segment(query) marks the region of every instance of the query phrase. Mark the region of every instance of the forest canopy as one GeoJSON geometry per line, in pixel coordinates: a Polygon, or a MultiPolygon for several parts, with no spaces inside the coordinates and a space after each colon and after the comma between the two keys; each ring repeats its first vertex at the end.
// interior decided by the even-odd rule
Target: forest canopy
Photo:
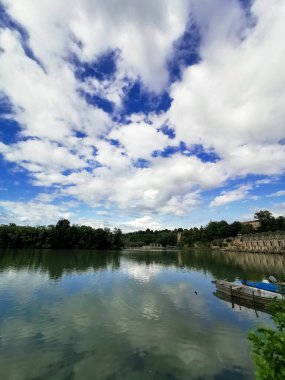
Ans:
{"type": "Polygon", "coordinates": [[[79,225],[71,225],[70,221],[66,219],[59,220],[56,225],[42,226],[21,226],[11,223],[8,225],[0,225],[0,248],[40,248],[63,249],[119,249],[123,247],[139,247],[151,245],[156,245],[164,247],[175,246],[192,246],[198,243],[206,244],[218,239],[224,239],[237,236],[239,234],[243,234],[281,230],[285,230],[285,217],[281,216],[275,218],[268,210],[262,210],[253,215],[259,224],[256,229],[250,224],[237,221],[229,224],[225,221],[211,221],[205,226],[195,227],[188,229],[179,228],[172,230],[167,229],[161,230],[155,230],[147,229],[143,231],[128,232],[123,234],[121,230],[116,228],[112,231],[108,228],[93,228],[89,226],[79,225]]]}
{"type": "Polygon", "coordinates": [[[64,249],[119,249],[123,246],[122,237],[122,233],[120,229],[115,229],[112,231],[107,228],[102,229],[102,228],[95,229],[89,226],[71,225],[69,220],[65,219],[60,219],[56,225],[30,227],[32,226],[19,226],[13,223],[0,226],[0,247],[5,248],[41,248],[64,249]]]}

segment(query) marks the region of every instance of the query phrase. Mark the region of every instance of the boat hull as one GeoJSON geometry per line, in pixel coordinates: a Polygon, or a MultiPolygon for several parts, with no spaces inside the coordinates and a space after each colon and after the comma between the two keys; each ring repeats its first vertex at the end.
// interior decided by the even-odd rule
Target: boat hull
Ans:
{"type": "Polygon", "coordinates": [[[241,299],[252,302],[258,304],[262,304],[264,305],[271,301],[275,299],[282,299],[282,295],[272,292],[263,290],[240,284],[236,284],[231,282],[218,280],[215,283],[217,290],[232,297],[241,299]]]}

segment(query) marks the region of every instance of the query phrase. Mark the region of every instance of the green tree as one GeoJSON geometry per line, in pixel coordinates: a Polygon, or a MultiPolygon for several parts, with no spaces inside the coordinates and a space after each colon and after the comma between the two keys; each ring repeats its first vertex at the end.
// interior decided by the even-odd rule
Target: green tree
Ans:
{"type": "Polygon", "coordinates": [[[274,301],[269,305],[269,311],[273,314],[272,318],[276,325],[276,329],[275,330],[268,328],[259,328],[255,331],[251,331],[248,337],[252,344],[253,348],[252,357],[256,364],[257,368],[256,376],[258,380],[285,380],[285,301],[283,298],[282,300],[274,301]]]}
{"type": "Polygon", "coordinates": [[[285,230],[285,218],[284,216],[280,216],[276,219],[277,225],[277,229],[280,230],[285,230]]]}
{"type": "Polygon", "coordinates": [[[272,213],[267,210],[260,210],[260,211],[255,213],[254,216],[254,218],[258,220],[260,223],[259,231],[272,231],[276,230],[277,226],[276,220],[275,219],[272,214],[272,213]]]}
{"type": "Polygon", "coordinates": [[[255,231],[252,225],[248,224],[242,224],[240,232],[242,234],[250,234],[255,232],[255,231]]]}
{"type": "Polygon", "coordinates": [[[122,231],[120,229],[116,228],[115,228],[113,232],[113,246],[115,249],[119,249],[123,246],[122,231]]]}
{"type": "Polygon", "coordinates": [[[236,221],[229,225],[230,231],[230,237],[234,237],[238,235],[241,231],[242,227],[242,223],[238,221],[236,221]]]}
{"type": "Polygon", "coordinates": [[[57,223],[54,229],[53,234],[53,245],[52,243],[53,248],[60,248],[62,249],[71,247],[71,228],[70,221],[66,219],[60,219],[57,223]]]}
{"type": "Polygon", "coordinates": [[[163,246],[172,246],[176,245],[177,241],[177,235],[170,231],[165,231],[160,234],[159,235],[157,239],[157,243],[161,244],[163,246]]]}

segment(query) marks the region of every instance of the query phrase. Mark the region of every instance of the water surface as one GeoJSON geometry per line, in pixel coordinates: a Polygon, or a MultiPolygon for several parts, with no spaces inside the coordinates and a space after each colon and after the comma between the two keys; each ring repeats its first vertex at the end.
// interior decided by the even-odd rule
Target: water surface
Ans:
{"type": "Polygon", "coordinates": [[[137,251],[115,252],[65,251],[1,251],[0,256],[0,357],[1,378],[6,380],[71,379],[77,380],[96,379],[114,380],[125,379],[162,379],[169,380],[180,379],[211,380],[254,379],[254,368],[249,357],[248,330],[260,324],[272,324],[267,314],[244,308],[219,299],[213,295],[215,288],[211,281],[215,279],[235,280],[241,278],[261,280],[271,274],[277,277],[284,271],[285,257],[256,254],[237,254],[202,251],[141,252],[137,251]]]}

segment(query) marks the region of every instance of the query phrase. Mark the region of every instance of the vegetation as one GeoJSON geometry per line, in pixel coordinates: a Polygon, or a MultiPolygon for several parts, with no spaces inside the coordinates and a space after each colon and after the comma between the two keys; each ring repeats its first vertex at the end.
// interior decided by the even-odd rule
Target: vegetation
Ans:
{"type": "Polygon", "coordinates": [[[182,229],[174,230],[172,231],[167,229],[159,231],[155,231],[148,229],[144,231],[139,231],[123,234],[124,242],[125,247],[140,247],[148,245],[155,244],[160,245],[165,247],[168,246],[175,246],[177,243],[177,232],[184,230],[182,229]]]}
{"type": "Polygon", "coordinates": [[[118,249],[123,246],[128,247],[140,247],[153,244],[165,247],[178,245],[183,246],[191,246],[210,243],[214,240],[232,238],[240,234],[244,234],[269,231],[285,230],[285,217],[281,216],[274,218],[270,212],[265,210],[261,210],[255,214],[255,218],[260,222],[260,226],[256,231],[250,224],[246,224],[236,221],[230,224],[223,220],[218,222],[214,221],[209,222],[206,226],[198,228],[182,229],[182,228],[171,230],[166,229],[158,231],[151,230],[131,232],[123,234],[119,228],[112,231],[100,228],[96,229],[86,226],[71,225],[69,221],[65,219],[59,220],[56,225],[32,227],[28,226],[18,226],[14,224],[4,225],[0,225],[0,248],[52,248],[67,249],[71,248],[86,249],[118,249]]]}
{"type": "Polygon", "coordinates": [[[86,226],[71,225],[67,219],[60,219],[56,225],[32,227],[30,226],[18,226],[12,223],[8,225],[0,225],[0,248],[47,248],[68,249],[72,248],[83,249],[117,249],[121,248],[123,244],[122,239],[122,233],[120,229],[116,229],[112,232],[106,228],[104,229],[100,228],[96,229],[86,226]]]}
{"type": "Polygon", "coordinates": [[[275,218],[269,211],[265,210],[261,210],[261,211],[255,213],[254,216],[260,223],[260,227],[258,229],[259,232],[263,232],[281,230],[285,230],[285,217],[281,216],[275,218]]]}
{"type": "Polygon", "coordinates": [[[276,329],[275,330],[268,328],[259,328],[255,331],[249,332],[249,339],[252,343],[253,349],[252,355],[257,367],[256,376],[258,380],[285,380],[285,299],[277,301],[273,301],[269,306],[269,311],[273,314],[272,318],[276,325],[276,329]]]}
{"type": "Polygon", "coordinates": [[[248,233],[252,231],[252,227],[250,230],[244,228],[241,222],[234,222],[230,224],[223,220],[219,222],[213,221],[209,222],[205,227],[196,228],[196,227],[190,229],[183,232],[181,240],[181,244],[191,246],[201,243],[208,243],[214,240],[219,239],[224,239],[237,236],[240,233],[248,233]]]}
{"type": "Polygon", "coordinates": [[[268,210],[262,210],[254,214],[254,218],[261,224],[256,230],[250,224],[246,224],[236,221],[231,224],[229,224],[225,221],[218,222],[214,221],[209,222],[205,227],[196,228],[192,228],[188,230],[184,230],[182,234],[181,245],[187,245],[192,246],[200,242],[205,243],[211,242],[214,240],[232,238],[240,234],[245,234],[263,232],[275,231],[279,230],[280,231],[285,230],[285,217],[281,216],[275,218],[268,210]]]}
{"type": "Polygon", "coordinates": [[[235,237],[239,234],[245,234],[281,230],[285,230],[285,217],[281,216],[275,219],[270,212],[265,210],[261,210],[254,215],[255,219],[261,224],[256,230],[250,224],[246,224],[236,221],[230,224],[223,220],[218,222],[214,221],[209,222],[206,226],[198,228],[196,227],[188,229],[179,228],[172,231],[169,230],[155,231],[148,229],[145,231],[140,231],[124,234],[123,237],[125,246],[138,247],[153,244],[159,244],[163,246],[171,246],[177,244],[177,234],[181,232],[181,238],[178,245],[185,246],[191,246],[210,243],[214,240],[231,238],[235,237]]]}

